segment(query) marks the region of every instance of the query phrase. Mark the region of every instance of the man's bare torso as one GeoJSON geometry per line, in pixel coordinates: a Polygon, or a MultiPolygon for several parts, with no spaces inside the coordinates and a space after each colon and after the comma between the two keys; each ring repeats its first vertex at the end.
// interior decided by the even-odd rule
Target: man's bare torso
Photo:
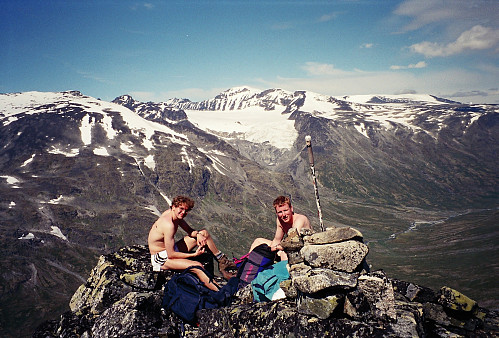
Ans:
{"type": "MultiPolygon", "coordinates": [[[[148,243],[149,249],[151,254],[155,254],[166,249],[165,244],[165,235],[167,232],[174,235],[177,231],[178,225],[173,222],[171,209],[169,209],[164,212],[152,226],[149,233],[148,239],[148,243]],[[173,231],[167,231],[169,227],[173,228],[173,231]]],[[[173,235],[170,239],[173,240],[173,235]]]]}

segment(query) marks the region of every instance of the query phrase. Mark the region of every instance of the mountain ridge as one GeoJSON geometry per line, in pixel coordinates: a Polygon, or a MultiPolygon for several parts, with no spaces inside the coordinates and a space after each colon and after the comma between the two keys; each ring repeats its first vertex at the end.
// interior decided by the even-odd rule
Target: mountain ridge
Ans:
{"type": "MultiPolygon", "coordinates": [[[[316,169],[325,226],[345,225],[360,228],[370,245],[370,255],[393,275],[415,274],[422,285],[432,286],[451,275],[454,287],[482,301],[497,302],[497,288],[491,287],[482,295],[472,284],[492,283],[490,272],[495,263],[474,256],[482,253],[492,258],[497,256],[498,185],[498,105],[473,105],[437,102],[358,103],[309,94],[305,91],[277,95],[281,91],[271,89],[247,95],[247,101],[240,100],[240,88],[225,102],[223,96],[199,106],[200,110],[186,110],[172,104],[135,101],[130,95],[118,104],[104,101],[73,91],[54,93],[32,92],[0,95],[0,267],[4,272],[0,277],[1,326],[19,334],[18,318],[31,318],[28,327],[60,313],[99,255],[126,245],[144,244],[149,227],[177,193],[188,195],[196,199],[196,207],[188,222],[209,229],[225,252],[241,255],[255,237],[273,236],[275,217],[270,203],[279,193],[291,196],[296,210],[309,216],[315,229],[319,224],[304,141],[305,135],[312,135],[316,169]],[[426,251],[434,252],[431,265],[410,255],[413,251],[424,257],[426,251]],[[448,219],[449,215],[459,214],[464,210],[477,210],[456,219],[448,219]],[[241,109],[214,111],[201,110],[210,106],[241,109]],[[37,299],[29,308],[23,299],[37,299]]],[[[175,100],[181,104],[193,104],[186,100],[175,100]]]]}

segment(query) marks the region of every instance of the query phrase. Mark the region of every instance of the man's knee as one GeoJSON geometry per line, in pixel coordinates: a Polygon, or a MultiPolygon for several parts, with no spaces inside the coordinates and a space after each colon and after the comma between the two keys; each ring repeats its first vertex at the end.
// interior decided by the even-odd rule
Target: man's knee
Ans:
{"type": "Polygon", "coordinates": [[[201,233],[204,237],[208,238],[210,236],[207,230],[205,229],[203,229],[198,232],[201,233]]]}
{"type": "Polygon", "coordinates": [[[252,246],[257,246],[263,243],[266,243],[270,241],[264,238],[256,238],[253,242],[252,246]]]}

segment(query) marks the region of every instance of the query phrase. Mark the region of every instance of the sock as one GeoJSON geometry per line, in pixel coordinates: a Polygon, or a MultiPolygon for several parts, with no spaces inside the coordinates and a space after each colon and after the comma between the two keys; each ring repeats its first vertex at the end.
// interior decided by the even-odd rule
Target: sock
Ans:
{"type": "Polygon", "coordinates": [[[216,260],[218,261],[223,255],[223,254],[220,250],[215,256],[216,260]]]}

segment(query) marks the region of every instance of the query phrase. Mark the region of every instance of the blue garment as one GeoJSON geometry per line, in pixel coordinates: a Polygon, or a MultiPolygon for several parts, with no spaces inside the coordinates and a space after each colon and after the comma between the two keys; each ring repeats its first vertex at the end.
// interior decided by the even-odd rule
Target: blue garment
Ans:
{"type": "Polygon", "coordinates": [[[253,291],[254,301],[259,302],[270,301],[275,292],[280,288],[280,282],[289,279],[290,276],[286,266],[288,262],[287,260],[285,261],[281,261],[277,263],[272,265],[271,268],[262,271],[258,273],[257,277],[251,282],[252,289],[253,291]]]}

